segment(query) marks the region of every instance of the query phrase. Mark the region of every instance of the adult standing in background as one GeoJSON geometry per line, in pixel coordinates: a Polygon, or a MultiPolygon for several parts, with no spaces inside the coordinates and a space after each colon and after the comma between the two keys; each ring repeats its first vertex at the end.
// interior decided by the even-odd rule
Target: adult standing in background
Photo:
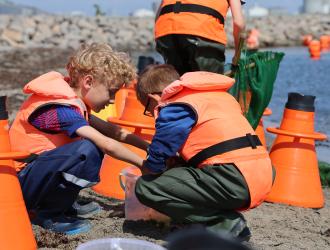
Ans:
{"type": "Polygon", "coordinates": [[[234,57],[238,55],[239,40],[240,34],[245,27],[245,23],[241,7],[243,1],[237,0],[162,0],[156,15],[155,29],[156,49],[163,56],[165,63],[173,65],[181,76],[184,72],[197,71],[208,71],[222,74],[225,60],[225,48],[227,40],[224,26],[228,10],[230,9],[232,14],[234,43],[235,43],[235,53],[234,57]]]}

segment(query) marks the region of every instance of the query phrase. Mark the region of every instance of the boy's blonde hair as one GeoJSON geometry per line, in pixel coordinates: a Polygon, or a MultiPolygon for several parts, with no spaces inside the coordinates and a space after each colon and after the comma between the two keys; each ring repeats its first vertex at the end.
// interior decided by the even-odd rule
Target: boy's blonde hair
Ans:
{"type": "Polygon", "coordinates": [[[145,70],[141,74],[138,79],[136,87],[136,91],[138,100],[144,105],[147,101],[148,94],[157,93],[161,93],[168,85],[176,80],[180,79],[180,76],[173,66],[168,64],[164,64],[160,65],[151,65],[147,66],[145,70]]]}
{"type": "Polygon", "coordinates": [[[109,85],[114,88],[120,88],[124,84],[126,85],[136,78],[136,69],[131,63],[127,54],[120,52],[116,52],[107,44],[100,44],[94,43],[89,45],[83,44],[79,50],[72,56],[70,58],[66,68],[70,77],[71,81],[70,83],[71,87],[77,87],[80,78],[88,74],[92,75],[95,78],[102,83],[106,82],[109,85]]]}

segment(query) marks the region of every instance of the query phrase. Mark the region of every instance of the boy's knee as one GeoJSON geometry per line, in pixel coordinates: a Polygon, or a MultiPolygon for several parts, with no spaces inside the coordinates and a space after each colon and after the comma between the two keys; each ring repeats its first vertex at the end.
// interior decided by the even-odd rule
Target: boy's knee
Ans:
{"type": "Polygon", "coordinates": [[[143,199],[143,182],[142,184],[140,180],[143,178],[138,178],[136,182],[135,189],[135,194],[139,201],[142,196],[143,199]]]}
{"type": "Polygon", "coordinates": [[[68,171],[68,173],[82,179],[90,181],[89,187],[93,182],[93,185],[100,181],[99,173],[101,168],[104,155],[94,143],[88,140],[84,139],[79,141],[79,145],[75,151],[76,157],[79,157],[79,162],[68,171]]]}
{"type": "Polygon", "coordinates": [[[82,152],[83,153],[87,155],[92,155],[97,157],[103,158],[104,154],[92,141],[85,139],[84,139],[80,141],[81,144],[79,148],[82,152]]]}
{"type": "Polygon", "coordinates": [[[135,194],[138,200],[142,203],[146,205],[150,202],[150,201],[147,196],[146,193],[148,193],[145,181],[144,182],[143,178],[138,178],[136,182],[135,189],[135,194]]]}

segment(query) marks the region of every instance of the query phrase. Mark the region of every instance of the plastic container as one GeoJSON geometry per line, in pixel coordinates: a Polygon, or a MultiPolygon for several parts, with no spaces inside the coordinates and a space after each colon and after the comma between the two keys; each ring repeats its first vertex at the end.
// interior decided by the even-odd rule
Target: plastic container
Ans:
{"type": "Polygon", "coordinates": [[[140,203],[137,198],[135,194],[135,185],[137,180],[141,175],[140,169],[134,166],[130,166],[123,169],[121,172],[119,177],[121,186],[125,191],[125,218],[128,220],[134,220],[132,221],[141,220],[153,220],[165,223],[168,223],[171,219],[167,216],[155,210],[140,203]]]}
{"type": "Polygon", "coordinates": [[[164,250],[166,249],[162,247],[153,243],[147,241],[135,239],[121,238],[107,238],[103,239],[93,240],[79,245],[76,249],[77,250],[164,250]]]}

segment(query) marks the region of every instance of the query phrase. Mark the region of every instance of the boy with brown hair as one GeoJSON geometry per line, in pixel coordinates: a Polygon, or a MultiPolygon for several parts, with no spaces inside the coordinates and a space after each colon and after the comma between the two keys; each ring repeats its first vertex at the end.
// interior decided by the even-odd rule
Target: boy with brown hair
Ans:
{"type": "Polygon", "coordinates": [[[99,180],[99,173],[104,154],[108,154],[113,157],[141,167],[143,160],[137,155],[118,142],[123,142],[147,150],[148,143],[115,125],[103,121],[92,115],[91,110],[98,112],[108,104],[113,103],[115,94],[123,85],[131,82],[136,76],[135,69],[130,63],[126,54],[115,52],[108,44],[92,44],[82,46],[70,59],[66,67],[70,77],[65,77],[57,72],[50,72],[40,76],[25,85],[23,92],[30,95],[22,105],[10,129],[10,137],[12,149],[16,151],[27,151],[31,153],[30,157],[20,162],[15,162],[27,209],[36,211],[36,215],[32,222],[54,232],[69,234],[74,234],[88,231],[91,225],[88,221],[77,218],[73,215],[85,215],[100,210],[100,205],[93,203],[80,205],[75,201],[81,189],[95,185],[99,180]]]}
{"type": "Polygon", "coordinates": [[[156,131],[148,150],[148,156],[143,166],[144,175],[138,179],[136,186],[136,195],[140,202],[169,216],[174,223],[193,224],[202,224],[212,231],[225,231],[242,240],[247,240],[251,235],[242,214],[237,211],[257,207],[265,198],[269,192],[272,184],[272,168],[268,154],[241,111],[240,106],[234,98],[226,92],[234,83],[234,79],[219,74],[208,72],[193,72],[187,73],[180,77],[173,67],[168,65],[149,66],[140,76],[136,87],[138,100],[145,106],[145,113],[156,117],[156,131]],[[183,161],[179,163],[174,160],[178,153],[183,161]]]}

